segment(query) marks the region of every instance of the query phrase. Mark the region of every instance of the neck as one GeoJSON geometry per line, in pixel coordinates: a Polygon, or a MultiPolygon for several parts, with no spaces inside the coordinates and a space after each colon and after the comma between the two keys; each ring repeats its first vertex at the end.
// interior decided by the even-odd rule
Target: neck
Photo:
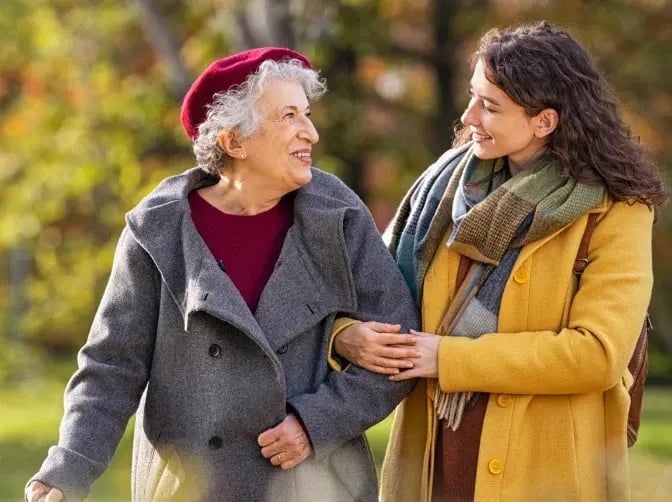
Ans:
{"type": "Polygon", "coordinates": [[[269,210],[275,206],[285,194],[274,194],[262,189],[249,180],[245,180],[243,176],[239,176],[234,173],[221,173],[219,183],[200,189],[199,193],[211,204],[227,214],[242,215],[250,216],[258,214],[269,210]]]}
{"type": "Polygon", "coordinates": [[[541,149],[529,157],[523,160],[515,160],[510,157],[508,159],[508,167],[512,177],[539,164],[541,160],[545,158],[546,149],[541,149]]]}

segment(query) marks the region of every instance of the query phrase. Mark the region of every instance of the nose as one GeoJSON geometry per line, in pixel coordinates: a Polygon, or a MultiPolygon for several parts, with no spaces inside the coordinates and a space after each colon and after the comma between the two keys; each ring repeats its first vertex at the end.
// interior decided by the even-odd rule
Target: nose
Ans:
{"type": "Polygon", "coordinates": [[[461,122],[466,126],[474,126],[478,125],[478,120],[476,112],[476,98],[471,98],[467,106],[467,107],[463,113],[460,118],[461,122]]]}
{"type": "Polygon", "coordinates": [[[303,124],[299,131],[298,136],[300,139],[309,141],[312,144],[316,144],[319,140],[319,135],[311,119],[306,116],[303,121],[303,124]]]}

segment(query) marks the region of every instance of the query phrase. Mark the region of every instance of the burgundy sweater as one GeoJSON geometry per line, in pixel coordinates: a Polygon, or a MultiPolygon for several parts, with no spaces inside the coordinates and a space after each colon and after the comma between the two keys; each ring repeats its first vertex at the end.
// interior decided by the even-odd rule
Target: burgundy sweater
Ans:
{"type": "Polygon", "coordinates": [[[282,198],[280,202],[270,210],[254,215],[249,216],[226,214],[209,203],[194,190],[189,195],[191,215],[197,230],[214,257],[235,285],[252,312],[255,312],[263,290],[271,275],[282,248],[286,234],[293,222],[293,209],[294,193],[290,194],[282,198]]]}

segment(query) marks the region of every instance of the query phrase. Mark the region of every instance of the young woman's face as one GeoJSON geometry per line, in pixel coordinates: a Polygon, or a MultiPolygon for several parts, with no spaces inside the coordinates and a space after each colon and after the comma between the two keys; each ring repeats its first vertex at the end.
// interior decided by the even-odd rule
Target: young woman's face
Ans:
{"type": "Polygon", "coordinates": [[[474,145],[474,154],[480,159],[493,159],[508,156],[509,163],[515,166],[522,164],[539,152],[544,147],[545,141],[544,137],[537,137],[539,116],[530,118],[525,112],[523,107],[517,104],[502,90],[486,78],[484,64],[479,60],[476,64],[470,84],[470,102],[461,117],[462,123],[469,128],[474,145]]]}

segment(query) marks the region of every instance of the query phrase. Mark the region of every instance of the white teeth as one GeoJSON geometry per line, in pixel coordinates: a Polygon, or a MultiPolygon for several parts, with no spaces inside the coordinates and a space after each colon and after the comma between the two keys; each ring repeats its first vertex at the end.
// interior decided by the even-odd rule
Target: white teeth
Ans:
{"type": "Polygon", "coordinates": [[[296,152],[298,153],[293,153],[292,155],[299,158],[310,158],[310,153],[302,152],[296,152]]]}
{"type": "Polygon", "coordinates": [[[485,135],[474,132],[472,132],[472,135],[473,139],[478,140],[485,140],[490,138],[490,136],[485,135]]]}

